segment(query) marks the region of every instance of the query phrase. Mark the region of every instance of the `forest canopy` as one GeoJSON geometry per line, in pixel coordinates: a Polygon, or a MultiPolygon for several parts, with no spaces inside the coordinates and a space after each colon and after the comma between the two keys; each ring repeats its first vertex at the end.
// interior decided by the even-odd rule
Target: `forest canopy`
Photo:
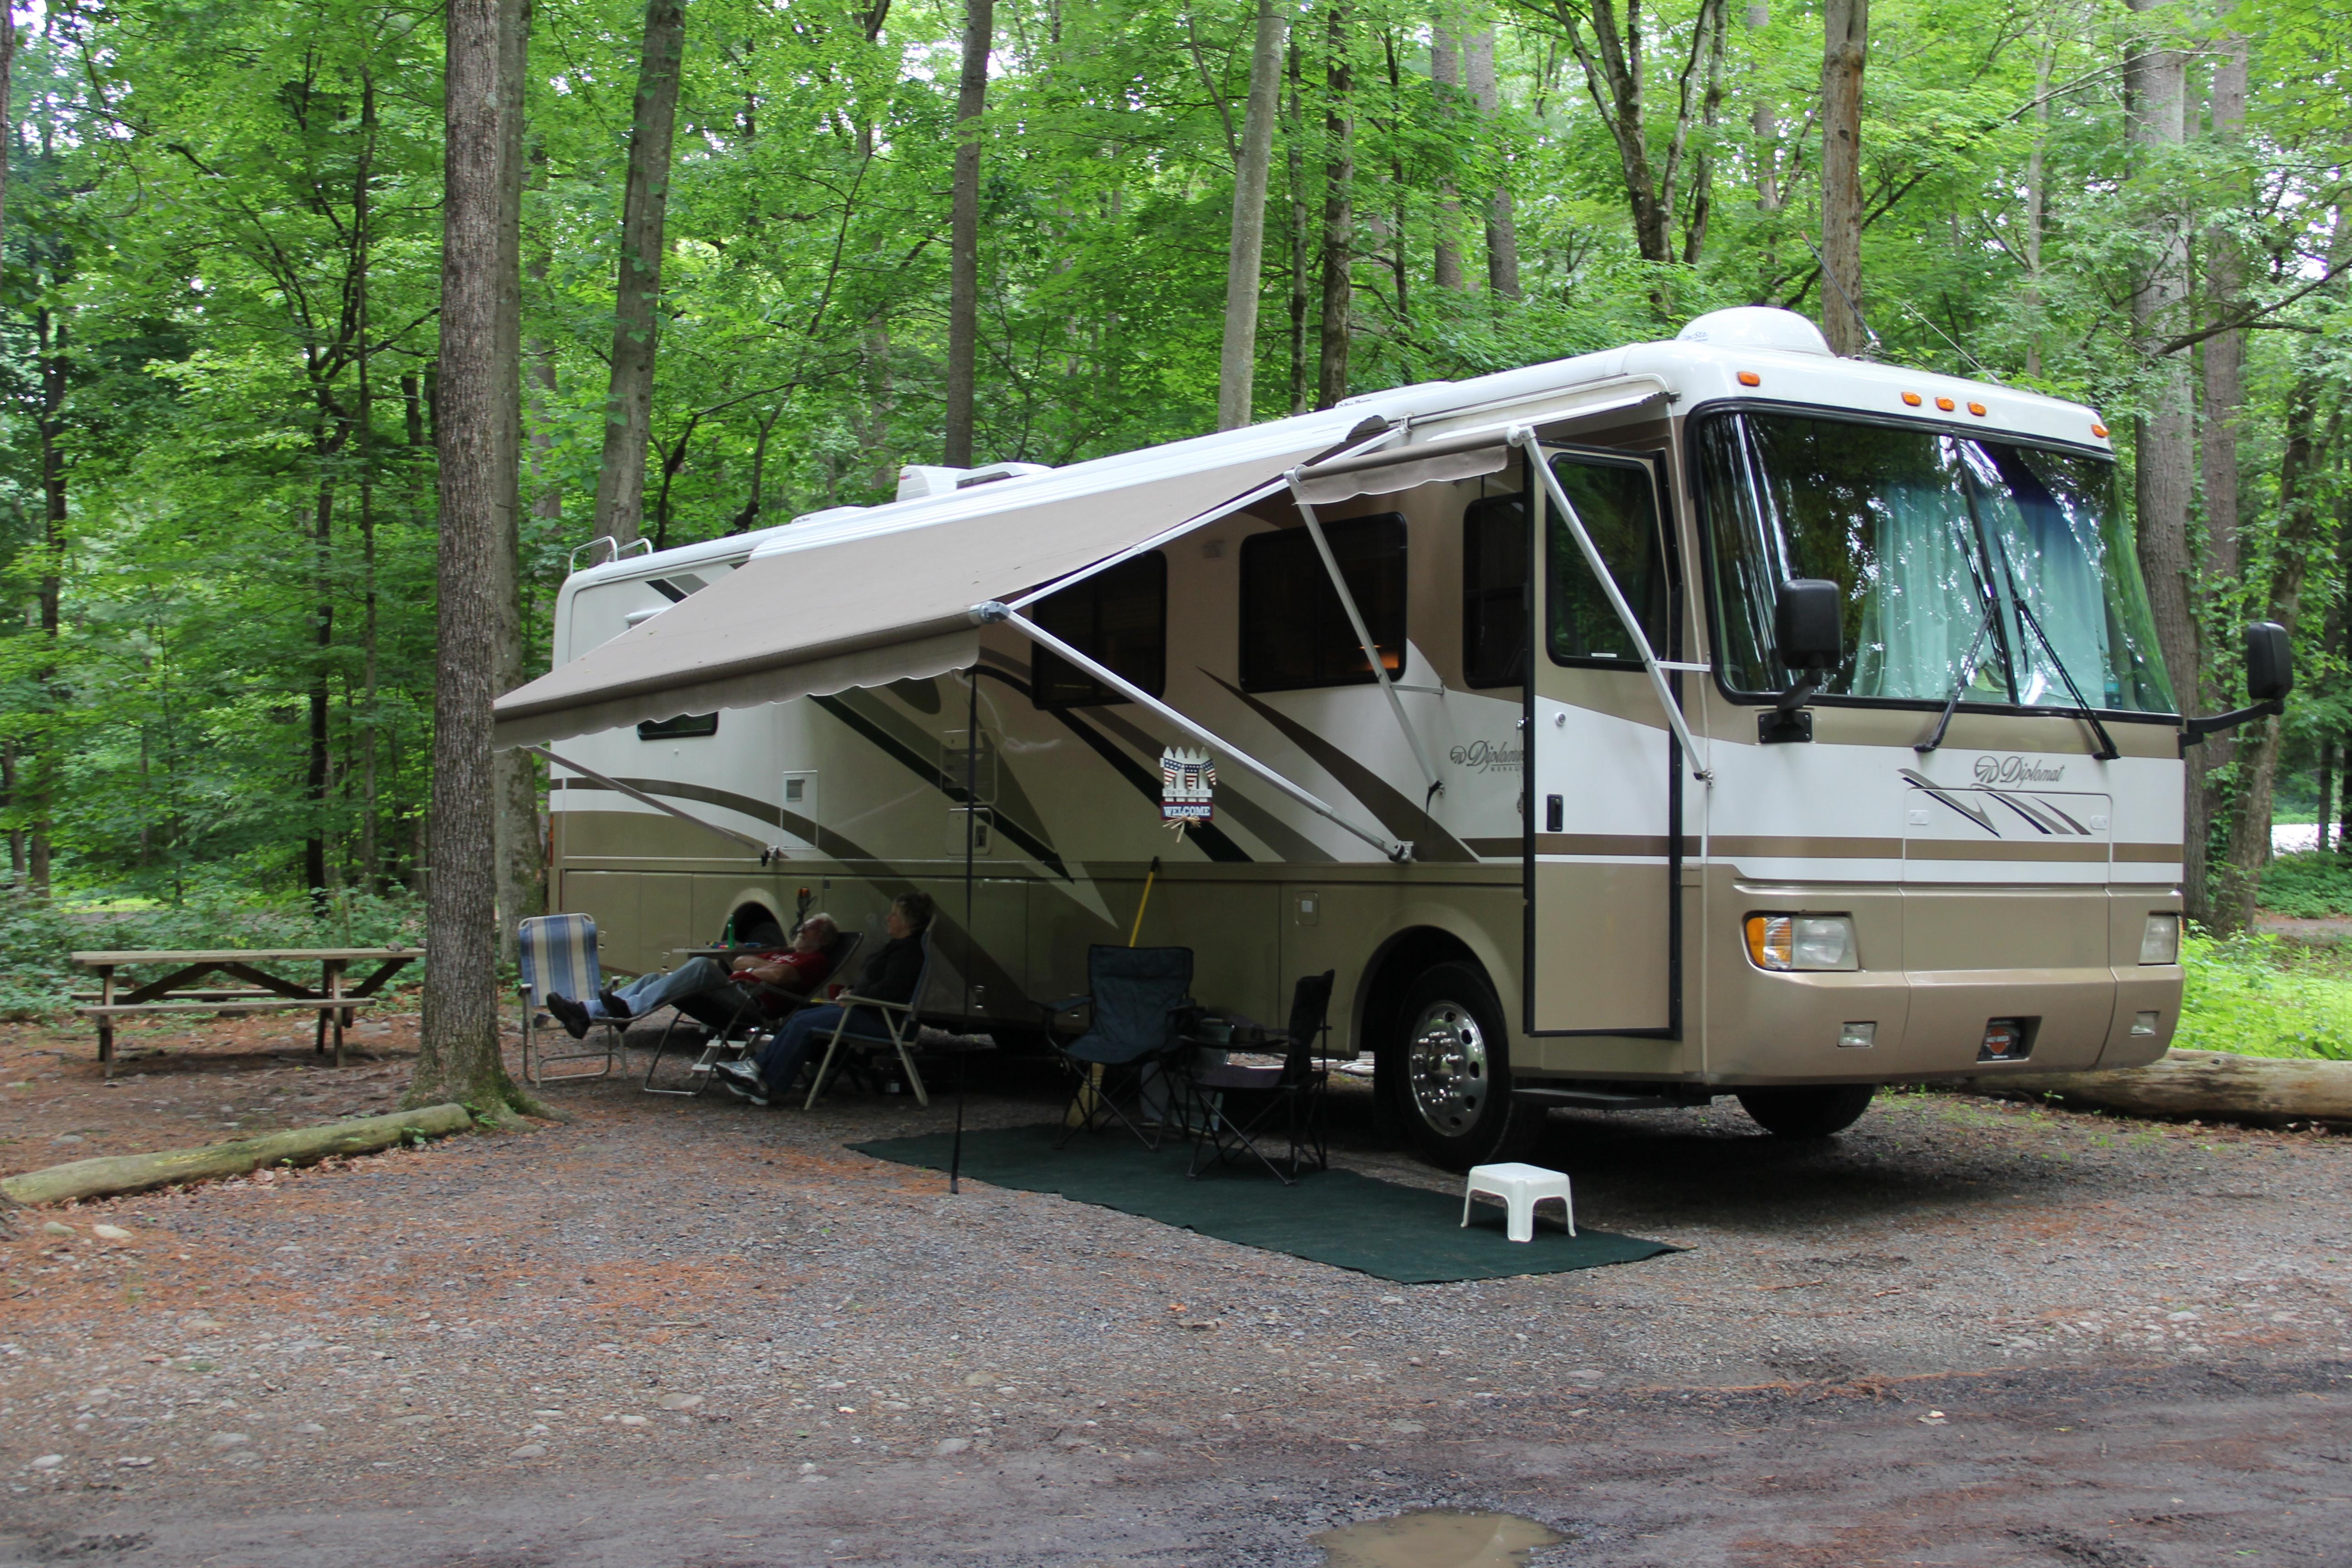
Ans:
{"type": "MultiPolygon", "coordinates": [[[[1370,0],[537,0],[529,12],[519,205],[520,505],[509,685],[544,668],[553,590],[601,534],[670,546],[887,498],[906,463],[1075,460],[1203,432],[1239,414],[1264,420],[1384,386],[1478,374],[1654,337],[1719,306],[1769,303],[1815,315],[1851,353],[2084,400],[2115,429],[2175,689],[2194,711],[2238,705],[2237,626],[2254,618],[2289,625],[2303,673],[2289,710],[2193,754],[2190,822],[2213,856],[2189,898],[2224,927],[2244,921],[2279,803],[2326,820],[2351,765],[2344,689],[2347,69],[2352,27],[2312,0],[2055,0],[2040,4],[1370,0]],[[1236,190],[1263,198],[1262,259],[1237,289],[1236,190]],[[643,373],[634,438],[618,389],[643,373]]],[[[412,882],[424,858],[432,742],[444,100],[440,11],[348,0],[19,0],[13,12],[0,317],[0,806],[15,888],[183,899],[196,881],[324,894],[412,882]]]]}

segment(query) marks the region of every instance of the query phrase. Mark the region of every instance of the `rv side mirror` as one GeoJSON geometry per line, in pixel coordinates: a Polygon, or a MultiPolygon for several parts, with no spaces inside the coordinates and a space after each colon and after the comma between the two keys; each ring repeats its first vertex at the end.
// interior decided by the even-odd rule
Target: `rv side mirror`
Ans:
{"type": "Polygon", "coordinates": [[[1794,579],[1780,584],[1776,601],[1776,633],[1780,661],[1792,671],[1835,668],[1843,660],[1842,596],[1835,583],[1819,579],[1794,579]]]}
{"type": "Polygon", "coordinates": [[[2245,626],[2245,663],[2249,698],[2255,703],[2281,700],[2292,691],[2294,682],[2293,661],[2289,633],[2277,623],[2261,622],[2245,626]]]}

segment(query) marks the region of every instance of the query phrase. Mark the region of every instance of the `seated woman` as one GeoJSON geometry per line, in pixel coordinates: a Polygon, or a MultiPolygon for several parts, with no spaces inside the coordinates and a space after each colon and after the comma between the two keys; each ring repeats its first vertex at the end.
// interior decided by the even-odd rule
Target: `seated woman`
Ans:
{"type": "Polygon", "coordinates": [[[822,984],[831,971],[829,951],[840,931],[831,916],[814,912],[803,919],[790,946],[737,953],[729,967],[707,957],[698,957],[670,972],[642,976],[616,991],[608,989],[584,1002],[550,993],[545,1005],[574,1038],[583,1038],[593,1022],[625,1022],[670,1005],[716,1030],[725,1030],[756,1005],[760,1016],[778,1017],[822,984]],[[790,994],[782,996],[752,990],[751,986],[772,986],[790,994]]]}
{"type": "MultiPolygon", "coordinates": [[[[789,1093],[817,1042],[829,1040],[846,1011],[842,1006],[828,1005],[803,1008],[779,1028],[756,1060],[717,1064],[716,1071],[730,1091],[761,1106],[789,1093]]],[[[857,996],[883,1002],[913,1002],[923,963],[921,935],[933,916],[933,901],[928,894],[912,892],[899,896],[890,907],[886,927],[889,941],[867,960],[851,991],[857,996]]],[[[876,1008],[859,1007],[851,1028],[868,1036],[887,1032],[887,1024],[876,1008]]]]}

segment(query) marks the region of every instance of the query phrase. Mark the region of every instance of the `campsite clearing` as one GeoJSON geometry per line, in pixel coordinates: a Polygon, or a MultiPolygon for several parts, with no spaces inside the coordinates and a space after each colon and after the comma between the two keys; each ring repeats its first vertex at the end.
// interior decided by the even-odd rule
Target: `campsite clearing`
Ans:
{"type": "MultiPolygon", "coordinates": [[[[2144,1124],[1945,1095],[1895,1096],[1839,1141],[1808,1148],[1759,1136],[1739,1111],[1557,1115],[1541,1156],[1576,1175],[1580,1218],[1690,1249],[1617,1268],[1456,1285],[1400,1286],[1096,1208],[868,1160],[847,1142],[943,1129],[952,1110],[845,1093],[812,1114],[646,1096],[620,1080],[556,1091],[572,1121],[205,1188],[8,1216],[0,1316],[10,1443],[0,1561],[720,1564],[814,1562],[1315,1563],[1317,1531],[1412,1506],[1489,1507],[1545,1521],[1570,1539],[1542,1563],[1995,1561],[2315,1561],[2352,1525],[2339,1478],[2352,1366],[2352,1142],[2320,1134],[2144,1124]]],[[[76,1034],[0,1028],[0,1163],[15,1170],[377,1109],[404,1083],[415,1023],[394,1016],[341,1074],[261,1019],[176,1026],[108,1089],[76,1034]]],[[[1367,1095],[1339,1097],[1339,1163],[1410,1185],[1451,1183],[1370,1138],[1367,1095]]],[[[1016,1076],[973,1097],[975,1125],[1034,1123],[1053,1106],[1016,1076]]]]}

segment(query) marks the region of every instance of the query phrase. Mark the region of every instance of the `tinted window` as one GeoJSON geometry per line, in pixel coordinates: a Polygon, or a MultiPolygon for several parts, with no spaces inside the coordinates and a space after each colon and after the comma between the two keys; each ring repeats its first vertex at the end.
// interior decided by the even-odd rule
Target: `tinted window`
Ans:
{"type": "Polygon", "coordinates": [[[1517,687],[1525,683],[1528,608],[1525,598],[1529,538],[1525,498],[1517,494],[1486,498],[1467,507],[1464,519],[1463,611],[1465,678],[1471,688],[1517,687]]]}
{"type": "MultiPolygon", "coordinates": [[[[1375,679],[1308,531],[1302,526],[1246,538],[1241,554],[1241,676],[1244,689],[1260,691],[1367,683],[1375,679]]],[[[1392,513],[1323,524],[1325,535],[1390,677],[1402,675],[1406,628],[1406,521],[1392,513]]]]}
{"type": "Polygon", "coordinates": [[[640,722],[636,728],[639,738],[647,741],[712,736],[716,733],[719,722],[718,712],[679,716],[669,719],[640,722]]]}
{"type": "MultiPolygon", "coordinates": [[[[1133,558],[1038,602],[1034,617],[1046,630],[1154,697],[1162,694],[1165,686],[1167,599],[1165,557],[1153,551],[1133,558]]],[[[1034,700],[1040,708],[1117,703],[1128,700],[1041,647],[1035,653],[1033,675],[1034,700]]]]}
{"type": "MultiPolygon", "coordinates": [[[[1559,455],[1551,460],[1551,468],[1654,652],[1667,658],[1667,582],[1650,471],[1646,465],[1612,463],[1559,455]]],[[[1549,648],[1555,661],[1624,662],[1639,668],[1640,653],[1588,563],[1566,521],[1548,509],[1549,648]]]]}

